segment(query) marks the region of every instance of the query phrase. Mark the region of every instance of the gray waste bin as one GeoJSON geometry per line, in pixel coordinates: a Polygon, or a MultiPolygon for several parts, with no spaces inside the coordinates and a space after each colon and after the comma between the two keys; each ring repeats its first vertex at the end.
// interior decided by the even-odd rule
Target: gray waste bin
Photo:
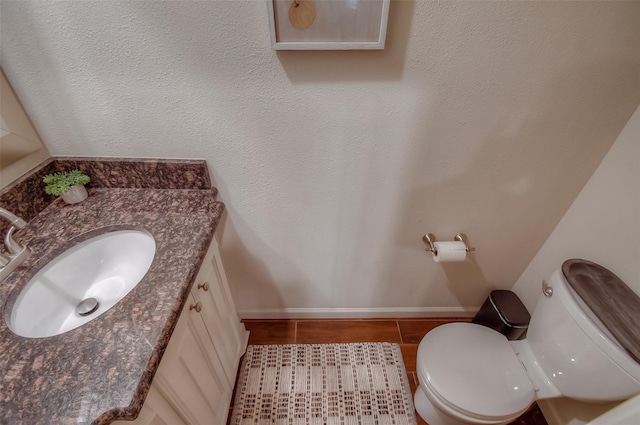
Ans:
{"type": "Polygon", "coordinates": [[[516,294],[508,290],[493,290],[471,322],[489,327],[503,334],[510,340],[514,340],[523,339],[526,335],[527,328],[530,320],[530,315],[526,308],[516,294]]]}

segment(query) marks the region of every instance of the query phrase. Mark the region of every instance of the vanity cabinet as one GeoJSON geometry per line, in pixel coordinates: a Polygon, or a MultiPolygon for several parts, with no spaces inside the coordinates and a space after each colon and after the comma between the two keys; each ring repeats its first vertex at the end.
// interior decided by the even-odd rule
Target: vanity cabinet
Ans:
{"type": "Polygon", "coordinates": [[[152,385],[139,417],[134,421],[118,421],[113,423],[120,425],[153,425],[157,424],[196,425],[225,425],[240,357],[246,349],[248,334],[238,316],[229,290],[220,255],[217,242],[214,238],[205,258],[154,378],[152,385]]]}
{"type": "Polygon", "coordinates": [[[143,407],[138,417],[135,421],[118,421],[112,422],[112,424],[129,425],[133,424],[138,425],[188,425],[176,411],[163,395],[159,392],[155,386],[151,386],[143,407]]]}

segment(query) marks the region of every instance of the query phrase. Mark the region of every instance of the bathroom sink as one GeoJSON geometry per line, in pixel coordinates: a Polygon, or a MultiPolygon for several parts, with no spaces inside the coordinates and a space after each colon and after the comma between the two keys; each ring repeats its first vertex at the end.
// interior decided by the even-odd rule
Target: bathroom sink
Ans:
{"type": "Polygon", "coordinates": [[[117,230],[91,238],[76,245],[56,257],[35,274],[18,296],[13,306],[8,323],[10,329],[20,336],[34,338],[59,335],[81,326],[103,314],[125,297],[142,279],[150,267],[154,257],[156,248],[155,241],[151,234],[143,230],[117,230]]]}

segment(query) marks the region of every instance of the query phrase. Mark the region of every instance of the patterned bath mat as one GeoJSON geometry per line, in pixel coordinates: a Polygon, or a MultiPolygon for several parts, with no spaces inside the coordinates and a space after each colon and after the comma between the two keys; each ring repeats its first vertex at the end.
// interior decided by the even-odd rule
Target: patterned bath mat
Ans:
{"type": "Polygon", "coordinates": [[[250,345],[244,358],[236,389],[236,397],[230,425],[416,425],[416,419],[409,385],[399,345],[388,343],[355,343],[345,344],[250,345]]]}

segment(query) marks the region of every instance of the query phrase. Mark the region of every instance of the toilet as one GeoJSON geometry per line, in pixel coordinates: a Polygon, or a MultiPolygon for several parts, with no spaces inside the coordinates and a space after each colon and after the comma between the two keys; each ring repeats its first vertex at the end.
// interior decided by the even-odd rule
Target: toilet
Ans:
{"type": "Polygon", "coordinates": [[[425,336],[419,345],[417,357],[417,371],[420,384],[415,394],[415,407],[418,414],[430,425],[449,425],[472,424],[492,425],[507,424],[523,414],[535,400],[565,396],[583,402],[603,402],[626,399],[640,392],[640,365],[606,328],[567,281],[562,270],[557,270],[549,279],[532,315],[526,338],[510,342],[502,333],[475,323],[452,323],[436,327],[425,336]]]}

